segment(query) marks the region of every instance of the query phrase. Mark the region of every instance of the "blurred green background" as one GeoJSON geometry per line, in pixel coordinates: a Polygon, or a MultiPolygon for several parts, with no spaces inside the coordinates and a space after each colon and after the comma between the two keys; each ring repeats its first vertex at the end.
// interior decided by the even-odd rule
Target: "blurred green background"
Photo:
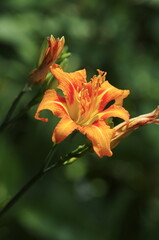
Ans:
{"type": "MultiPolygon", "coordinates": [[[[27,81],[29,72],[36,67],[40,49],[43,39],[51,34],[57,37],[65,36],[67,46],[72,54],[69,60],[67,70],[72,71],[83,68],[87,68],[88,78],[95,74],[98,68],[108,72],[107,78],[111,84],[122,89],[130,89],[131,94],[125,101],[125,107],[131,113],[131,117],[150,112],[158,105],[159,95],[159,0],[107,0],[103,1],[93,0],[70,1],[58,0],[47,0],[43,1],[31,0],[1,0],[0,7],[0,47],[1,51],[0,62],[0,109],[2,121],[12,101],[27,81]]],[[[88,154],[72,165],[51,172],[38,182],[0,221],[0,240],[82,240],[148,240],[159,239],[159,141],[158,126],[152,125],[141,128],[126,139],[114,150],[113,157],[100,159],[93,153],[88,154]]],[[[0,136],[0,206],[10,199],[30,177],[34,175],[41,165],[52,144],[51,139],[53,128],[58,120],[49,114],[50,120],[48,124],[33,119],[37,106],[19,119],[17,123],[3,132],[0,136]]],[[[81,136],[77,134],[75,142],[70,136],[63,142],[58,150],[58,155],[61,151],[67,152],[85,141],[81,136]]],[[[29,92],[20,104],[19,109],[30,99],[34,92],[29,92]]]]}

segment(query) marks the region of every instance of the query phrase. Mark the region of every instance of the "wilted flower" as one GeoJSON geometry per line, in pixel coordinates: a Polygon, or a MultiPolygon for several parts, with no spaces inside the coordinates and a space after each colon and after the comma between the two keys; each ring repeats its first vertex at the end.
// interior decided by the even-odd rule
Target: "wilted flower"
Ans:
{"type": "Polygon", "coordinates": [[[159,119],[155,119],[159,116],[159,108],[158,106],[155,110],[150,113],[141,115],[137,117],[133,118],[132,117],[129,121],[128,127],[124,122],[120,124],[115,127],[114,126],[115,132],[115,133],[111,141],[111,149],[112,149],[118,145],[122,139],[128,136],[135,130],[142,126],[150,124],[159,124],[159,119]]]}
{"type": "Polygon", "coordinates": [[[38,67],[39,68],[34,69],[30,74],[30,76],[29,80],[31,84],[38,84],[42,83],[45,79],[48,72],[49,72],[49,68],[52,64],[56,63],[55,62],[58,58],[62,52],[64,46],[65,40],[63,36],[60,40],[59,38],[56,39],[51,35],[52,36],[47,38],[48,44],[48,46],[44,53],[43,59],[41,61],[38,67]]]}
{"type": "Polygon", "coordinates": [[[130,90],[121,90],[112,86],[109,82],[105,80],[106,73],[98,70],[98,75],[93,76],[90,82],[86,82],[86,73],[85,69],[81,70],[71,73],[67,73],[62,70],[59,65],[54,64],[50,69],[51,73],[55,76],[58,81],[58,88],[62,90],[64,97],[60,96],[55,90],[47,90],[39,106],[35,115],[35,118],[46,122],[49,120],[46,118],[40,118],[39,115],[42,110],[47,109],[51,111],[56,116],[62,118],[56,127],[53,133],[52,139],[55,143],[59,143],[75,130],[79,130],[82,134],[86,134],[86,135],[93,145],[93,149],[99,157],[108,156],[112,155],[110,144],[112,138],[115,133],[115,129],[111,129],[105,120],[111,117],[118,117],[124,119],[128,124],[129,118],[129,114],[122,106],[123,99],[128,96],[130,90]],[[108,103],[113,100],[115,100],[114,104],[105,109],[108,103]]]}

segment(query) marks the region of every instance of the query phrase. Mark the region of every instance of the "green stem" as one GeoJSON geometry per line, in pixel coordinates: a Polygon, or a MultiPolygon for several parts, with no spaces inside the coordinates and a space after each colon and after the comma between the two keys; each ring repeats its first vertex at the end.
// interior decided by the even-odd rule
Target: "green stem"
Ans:
{"type": "Polygon", "coordinates": [[[7,114],[5,118],[5,119],[0,127],[0,132],[4,130],[7,126],[8,127],[14,123],[22,117],[28,111],[36,104],[39,103],[45,90],[45,82],[40,88],[33,98],[29,101],[25,107],[21,109],[21,110],[15,117],[11,118],[11,116],[17,105],[17,104],[21,98],[27,91],[31,90],[31,86],[29,85],[25,86],[16,98],[12,104],[12,105],[7,114]]]}
{"type": "Polygon", "coordinates": [[[12,198],[11,199],[0,211],[0,217],[4,215],[19,199],[23,196],[26,191],[27,193],[27,190],[31,188],[31,186],[35,184],[45,173],[41,170],[27,182],[16,195],[12,198]]]}
{"type": "Polygon", "coordinates": [[[26,84],[24,87],[17,96],[12,103],[6,115],[4,120],[0,126],[0,132],[4,130],[5,127],[7,127],[9,122],[10,122],[10,118],[11,118],[19,102],[25,93],[31,90],[31,87],[30,86],[26,84]]]}
{"type": "Polygon", "coordinates": [[[2,217],[8,210],[12,208],[12,207],[28,190],[39,180],[48,172],[57,167],[64,166],[72,163],[75,161],[84,154],[90,149],[91,145],[84,145],[80,146],[76,149],[70,153],[68,154],[63,158],[56,159],[56,160],[52,159],[55,152],[55,149],[56,145],[53,145],[52,149],[51,150],[47,156],[44,162],[44,164],[38,173],[31,178],[17,193],[13,198],[11,198],[7,204],[0,210],[0,217],[2,217]],[[50,166],[50,164],[52,160],[52,164],[50,166]]]}

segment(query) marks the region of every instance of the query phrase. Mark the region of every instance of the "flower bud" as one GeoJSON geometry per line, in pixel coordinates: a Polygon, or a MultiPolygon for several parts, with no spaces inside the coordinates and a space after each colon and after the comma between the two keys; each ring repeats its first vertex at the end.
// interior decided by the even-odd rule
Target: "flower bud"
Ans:
{"type": "Polygon", "coordinates": [[[115,128],[114,126],[115,131],[115,135],[113,137],[111,141],[111,149],[115,148],[120,142],[122,139],[128,136],[135,130],[142,126],[150,124],[159,124],[159,119],[155,119],[159,116],[159,105],[155,110],[150,113],[141,115],[137,117],[133,118],[130,119],[128,125],[124,122],[120,124],[118,124],[115,128]]]}
{"type": "Polygon", "coordinates": [[[29,78],[30,84],[34,85],[42,83],[45,79],[49,71],[49,67],[53,64],[55,63],[55,62],[58,58],[62,52],[64,46],[65,40],[63,36],[60,40],[59,38],[56,39],[51,35],[52,36],[47,38],[48,44],[48,46],[43,54],[41,54],[40,64],[39,64],[38,68],[32,70],[32,71],[29,78]]]}

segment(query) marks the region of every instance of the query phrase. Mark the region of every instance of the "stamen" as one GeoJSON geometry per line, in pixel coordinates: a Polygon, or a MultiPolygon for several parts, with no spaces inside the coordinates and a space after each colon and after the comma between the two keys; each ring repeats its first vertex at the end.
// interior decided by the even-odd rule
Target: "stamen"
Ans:
{"type": "Polygon", "coordinates": [[[98,93],[101,86],[105,80],[106,73],[99,70],[98,71],[99,75],[97,77],[96,75],[91,78],[91,81],[87,83],[83,83],[82,85],[82,89],[78,87],[77,88],[77,93],[79,105],[78,117],[75,120],[77,124],[82,125],[87,125],[91,123],[94,118],[95,115],[97,114],[99,101],[98,100],[98,93]]]}

